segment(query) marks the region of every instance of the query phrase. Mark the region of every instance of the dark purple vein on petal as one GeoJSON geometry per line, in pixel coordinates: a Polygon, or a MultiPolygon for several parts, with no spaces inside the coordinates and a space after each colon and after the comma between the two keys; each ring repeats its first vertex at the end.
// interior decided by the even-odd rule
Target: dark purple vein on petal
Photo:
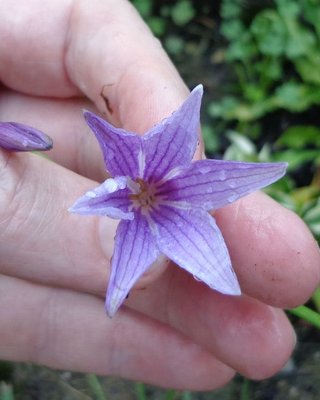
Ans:
{"type": "MultiPolygon", "coordinates": [[[[181,181],[186,180],[190,177],[194,179],[197,178],[197,175],[193,175],[179,176],[172,180],[172,184],[168,187],[161,186],[157,192],[157,194],[162,195],[169,194],[178,191],[183,191],[186,189],[191,189],[195,187],[198,188],[207,186],[210,184],[216,184],[214,183],[224,184],[230,181],[238,179],[258,177],[259,179],[250,182],[237,188],[237,189],[247,186],[250,186],[260,181],[263,181],[277,176],[279,174],[275,174],[275,171],[268,171],[268,173],[264,172],[263,174],[259,173],[249,175],[245,174],[243,175],[239,175],[222,180],[214,178],[212,179],[208,178],[207,180],[200,183],[194,183],[181,186],[178,186],[181,181]],[[175,186],[176,182],[179,184],[175,186]]],[[[219,191],[217,190],[209,194],[221,193],[228,190],[237,190],[231,186],[219,191]]],[[[203,192],[198,194],[203,195],[203,192]]],[[[202,173],[198,175],[203,176],[202,173]]]]}
{"type": "MultiPolygon", "coordinates": [[[[178,240],[178,235],[173,235],[170,229],[156,218],[155,221],[158,224],[166,231],[175,243],[191,258],[198,267],[202,268],[202,265],[192,252],[190,253],[188,246],[184,246],[184,243],[178,240]]],[[[197,244],[188,237],[184,230],[183,230],[176,224],[164,213],[160,215],[164,219],[168,220],[170,223],[175,225],[174,229],[179,231],[183,239],[190,243],[198,251],[209,266],[213,266],[211,259],[207,257],[207,255],[199,248],[197,244]]],[[[193,226],[193,228],[205,243],[210,251],[212,252],[211,244],[210,244],[205,236],[198,229],[193,226]]],[[[189,221],[182,217],[181,214],[177,213],[170,206],[170,211],[177,215],[186,223],[189,224],[189,221]]],[[[222,274],[222,278],[228,285],[229,283],[222,274]]],[[[206,271],[210,272],[207,267],[206,265],[206,271]]]]}

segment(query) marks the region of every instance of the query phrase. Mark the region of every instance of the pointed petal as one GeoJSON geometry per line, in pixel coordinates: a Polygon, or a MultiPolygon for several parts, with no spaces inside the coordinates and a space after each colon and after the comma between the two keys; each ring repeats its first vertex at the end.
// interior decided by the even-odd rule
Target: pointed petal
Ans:
{"type": "Polygon", "coordinates": [[[159,195],[163,195],[173,201],[186,201],[192,205],[201,207],[207,210],[214,209],[224,206],[246,195],[269,185],[279,179],[285,174],[287,165],[286,163],[252,163],[232,161],[214,160],[202,160],[193,162],[190,168],[175,178],[163,184],[159,191],[159,195]]]}
{"type": "Polygon", "coordinates": [[[107,314],[111,317],[114,315],[127,296],[130,290],[138,279],[151,265],[155,261],[159,254],[159,250],[157,248],[154,240],[150,233],[149,227],[145,218],[139,213],[135,213],[135,217],[133,221],[121,221],[118,227],[115,240],[115,247],[111,265],[111,274],[107,291],[106,302],[106,308],[107,314]]]}
{"type": "Polygon", "coordinates": [[[40,131],[36,129],[26,125],[18,123],[10,122],[0,122],[0,147],[1,147],[7,150],[16,151],[43,151],[50,150],[53,144],[52,139],[40,131]]]}
{"type": "Polygon", "coordinates": [[[192,92],[179,109],[161,123],[152,128],[146,135],[142,137],[143,141],[145,157],[145,164],[146,166],[144,176],[146,180],[151,179],[158,180],[167,174],[171,170],[176,167],[185,166],[190,163],[195,152],[198,140],[198,133],[200,121],[200,108],[203,91],[202,85],[198,85],[192,92]]]}
{"type": "Polygon", "coordinates": [[[116,128],[106,121],[94,114],[88,111],[84,111],[84,116],[88,125],[94,133],[99,143],[102,150],[106,167],[109,172],[112,176],[122,175],[126,176],[126,175],[130,176],[134,179],[139,176],[139,155],[141,152],[141,138],[137,135],[131,132],[128,132],[122,129],[116,128]]]}
{"type": "Polygon", "coordinates": [[[234,295],[240,294],[239,284],[232,268],[230,258],[222,235],[213,218],[206,212],[201,209],[184,210],[166,206],[162,206],[159,210],[153,213],[152,217],[157,229],[157,243],[160,251],[197,278],[204,282],[212,288],[222,293],[234,295]]]}
{"type": "Polygon", "coordinates": [[[107,216],[116,219],[133,219],[133,213],[128,210],[131,205],[131,202],[129,198],[129,191],[126,187],[126,177],[117,177],[108,179],[103,183],[97,187],[89,191],[83,196],[77,200],[69,210],[70,212],[85,215],[96,215],[107,216]]]}

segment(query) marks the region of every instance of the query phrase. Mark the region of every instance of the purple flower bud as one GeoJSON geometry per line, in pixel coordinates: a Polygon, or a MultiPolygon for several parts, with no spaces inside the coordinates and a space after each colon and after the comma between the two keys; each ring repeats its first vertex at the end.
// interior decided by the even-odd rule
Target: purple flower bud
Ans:
{"type": "Polygon", "coordinates": [[[12,151],[34,151],[32,150],[43,151],[50,150],[53,144],[52,139],[45,134],[29,126],[23,124],[12,122],[0,122],[0,147],[12,151]]]}

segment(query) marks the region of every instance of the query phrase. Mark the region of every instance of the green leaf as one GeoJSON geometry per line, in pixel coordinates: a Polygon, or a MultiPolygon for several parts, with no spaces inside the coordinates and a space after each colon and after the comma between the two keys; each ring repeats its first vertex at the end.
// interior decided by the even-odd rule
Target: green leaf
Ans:
{"type": "Polygon", "coordinates": [[[294,59],[294,63],[297,70],[303,80],[303,81],[312,83],[320,86],[320,54],[319,50],[315,47],[312,51],[309,52],[307,57],[301,57],[294,59]]]}
{"type": "Polygon", "coordinates": [[[247,161],[257,161],[258,156],[257,154],[257,150],[253,142],[246,137],[239,133],[234,131],[229,131],[226,135],[231,143],[224,154],[224,159],[230,160],[247,161]]]}
{"type": "Polygon", "coordinates": [[[163,36],[166,30],[167,23],[166,20],[160,17],[149,17],[147,21],[148,24],[153,33],[157,36],[163,36]]]}
{"type": "Polygon", "coordinates": [[[151,15],[152,7],[152,0],[132,0],[132,2],[135,7],[139,12],[143,18],[147,18],[151,15]]]}
{"type": "Polygon", "coordinates": [[[284,54],[285,48],[286,48],[287,32],[286,28],[280,16],[273,10],[266,10],[259,13],[254,19],[250,27],[251,31],[254,35],[257,42],[258,47],[262,54],[268,55],[274,57],[284,54]]]}
{"type": "Polygon", "coordinates": [[[316,39],[314,34],[303,27],[295,23],[295,27],[290,30],[288,39],[286,47],[286,54],[288,58],[294,59],[303,55],[307,55],[307,54],[311,53],[316,44],[316,39]]]}
{"type": "Polygon", "coordinates": [[[278,87],[272,100],[273,105],[278,107],[287,109],[293,112],[298,112],[306,110],[310,105],[320,103],[320,89],[316,90],[312,87],[302,84],[300,84],[294,81],[289,81],[278,87]]]}
{"type": "Polygon", "coordinates": [[[192,4],[190,0],[182,0],[178,2],[172,7],[171,14],[171,16],[176,25],[181,26],[185,25],[193,19],[195,15],[195,11],[192,4]]]}
{"type": "Polygon", "coordinates": [[[207,125],[203,124],[205,125],[202,125],[202,134],[205,146],[205,150],[209,153],[213,154],[214,153],[219,149],[219,145],[220,145],[218,136],[216,135],[214,130],[211,126],[207,125]]]}
{"type": "Polygon", "coordinates": [[[274,154],[273,159],[274,157],[274,161],[284,161],[289,163],[288,170],[289,171],[295,170],[303,164],[307,162],[314,161],[318,156],[319,158],[319,151],[317,150],[305,150],[287,149],[289,150],[280,151],[274,154]]]}
{"type": "Polygon", "coordinates": [[[245,86],[244,91],[244,97],[251,102],[260,102],[265,100],[266,96],[266,94],[264,90],[261,86],[255,84],[251,84],[249,83],[245,86]]]}
{"type": "Polygon", "coordinates": [[[229,61],[240,60],[245,61],[250,59],[257,54],[257,49],[252,37],[251,33],[248,31],[244,31],[237,40],[232,41],[227,50],[226,55],[226,60],[229,61]]]}
{"type": "Polygon", "coordinates": [[[241,5],[241,1],[237,0],[223,0],[221,4],[221,8],[220,11],[221,17],[225,19],[234,18],[240,16],[242,9],[241,5]]]}
{"type": "Polygon", "coordinates": [[[232,96],[226,96],[219,102],[213,102],[209,103],[208,110],[209,115],[213,117],[225,117],[228,113],[233,111],[235,107],[237,107],[239,103],[238,99],[236,97],[232,96]]]}
{"type": "Polygon", "coordinates": [[[300,56],[305,55],[311,52],[312,48],[316,46],[316,38],[313,32],[308,28],[301,23],[299,18],[301,13],[301,7],[299,2],[290,0],[276,0],[276,2],[279,14],[286,28],[287,33],[286,54],[289,59],[293,59],[300,56]]]}
{"type": "Polygon", "coordinates": [[[320,129],[314,126],[310,126],[298,125],[297,126],[293,126],[284,131],[278,139],[276,143],[277,145],[286,146],[295,149],[302,149],[309,145],[317,146],[320,147],[320,129]]]}
{"type": "Polygon", "coordinates": [[[278,10],[281,15],[284,15],[292,19],[298,16],[301,9],[299,4],[300,3],[295,0],[275,0],[276,5],[278,10]]]}
{"type": "Polygon", "coordinates": [[[260,74],[262,78],[266,78],[269,81],[275,81],[279,80],[282,76],[283,69],[282,68],[282,59],[279,57],[263,57],[260,61],[255,64],[255,68],[260,74]]]}
{"type": "Polygon", "coordinates": [[[170,54],[176,55],[181,53],[183,51],[185,42],[184,41],[181,37],[174,35],[169,35],[171,36],[167,36],[164,42],[164,45],[167,50],[170,54]]]}
{"type": "Polygon", "coordinates": [[[228,40],[232,41],[233,40],[237,40],[242,33],[243,35],[243,33],[245,29],[243,22],[237,19],[233,19],[223,22],[221,25],[220,30],[223,36],[225,36],[228,40]]]}
{"type": "Polygon", "coordinates": [[[313,185],[308,185],[310,186],[300,187],[295,189],[291,194],[294,199],[301,209],[303,209],[305,213],[306,212],[312,208],[315,204],[320,194],[319,188],[313,185]]]}
{"type": "Polygon", "coordinates": [[[320,200],[318,200],[318,201],[314,207],[312,208],[307,212],[305,214],[303,218],[304,220],[315,235],[319,236],[320,234],[320,200]]]}
{"type": "Polygon", "coordinates": [[[320,23],[319,25],[320,17],[320,4],[318,0],[300,0],[301,5],[303,12],[303,16],[309,23],[313,25],[313,26],[317,32],[319,39],[320,37],[320,23]]]}

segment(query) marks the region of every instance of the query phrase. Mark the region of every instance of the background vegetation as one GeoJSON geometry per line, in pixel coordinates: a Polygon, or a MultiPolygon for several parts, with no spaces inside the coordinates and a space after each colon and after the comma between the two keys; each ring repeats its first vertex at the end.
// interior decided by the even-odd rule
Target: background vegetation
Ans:
{"type": "MultiPolygon", "coordinates": [[[[208,157],[255,161],[288,161],[290,171],[285,178],[268,189],[269,194],[301,216],[309,226],[318,241],[320,240],[320,42],[320,0],[224,0],[218,1],[192,0],[167,1],[153,0],[131,0],[152,30],[160,39],[190,88],[201,82],[206,87],[202,119],[207,153],[208,157]]],[[[93,399],[132,400],[158,399],[193,400],[240,400],[256,399],[263,400],[298,399],[309,400],[320,398],[320,294],[318,290],[307,305],[290,311],[290,316],[298,334],[298,344],[296,352],[284,370],[274,377],[262,382],[250,382],[240,377],[218,392],[204,394],[184,392],[164,391],[138,383],[132,383],[121,380],[55,371],[26,364],[0,363],[0,400],[93,399]]]]}

